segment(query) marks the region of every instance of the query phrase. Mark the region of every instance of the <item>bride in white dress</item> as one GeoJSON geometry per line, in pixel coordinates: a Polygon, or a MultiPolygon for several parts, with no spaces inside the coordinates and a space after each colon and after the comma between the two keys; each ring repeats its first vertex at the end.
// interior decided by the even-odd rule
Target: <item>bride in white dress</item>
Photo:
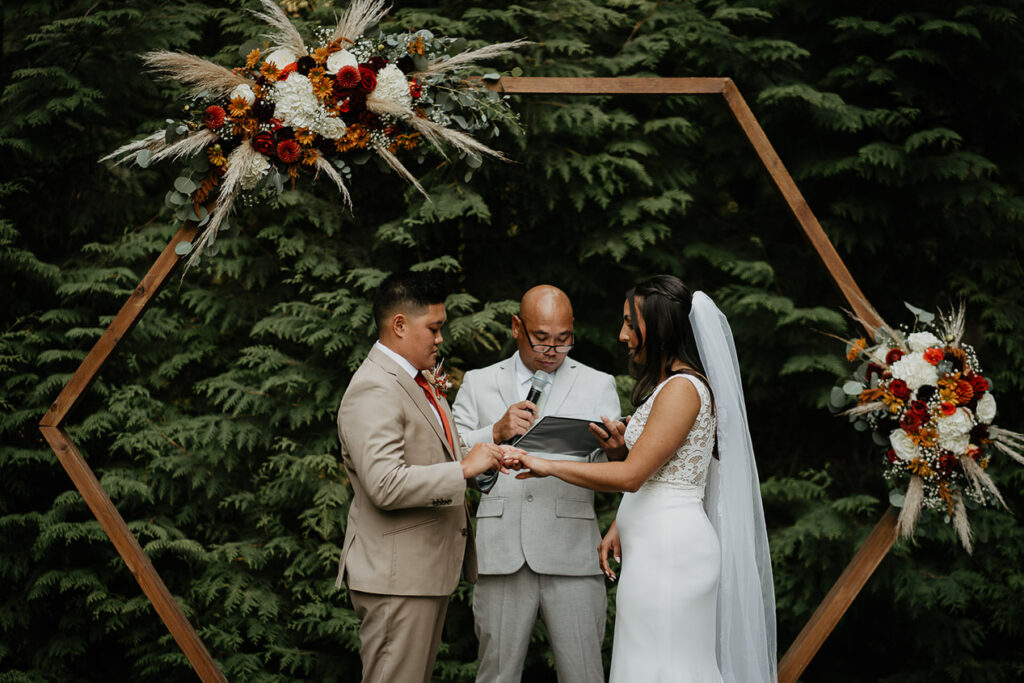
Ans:
{"type": "Polygon", "coordinates": [[[616,577],[607,561],[608,552],[621,559],[610,681],[614,683],[641,682],[758,683],[776,681],[774,596],[764,520],[732,337],[726,319],[702,291],[692,295],[675,276],[657,276],[627,293],[619,339],[627,344],[636,385],[632,400],[638,407],[623,435],[607,420],[608,440],[623,439],[628,454],[623,461],[587,463],[522,456],[520,465],[530,469],[516,476],[555,476],[573,484],[601,491],[625,491],[615,521],[599,548],[601,566],[612,581],[616,577]],[[695,338],[703,368],[686,351],[695,338]]]}

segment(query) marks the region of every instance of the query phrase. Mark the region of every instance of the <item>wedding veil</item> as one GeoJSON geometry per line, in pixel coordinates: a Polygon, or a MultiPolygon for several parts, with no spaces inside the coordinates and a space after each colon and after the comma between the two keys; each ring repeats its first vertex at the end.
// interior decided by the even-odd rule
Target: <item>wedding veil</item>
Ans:
{"type": "Polygon", "coordinates": [[[700,357],[714,396],[717,415],[717,434],[720,459],[711,461],[706,488],[706,511],[720,541],[722,558],[717,611],[717,641],[719,666],[725,683],[776,682],[776,631],[774,586],[758,477],[748,425],[738,363],[731,329],[725,316],[705,293],[697,290],[692,297],[690,320],[700,357]]]}

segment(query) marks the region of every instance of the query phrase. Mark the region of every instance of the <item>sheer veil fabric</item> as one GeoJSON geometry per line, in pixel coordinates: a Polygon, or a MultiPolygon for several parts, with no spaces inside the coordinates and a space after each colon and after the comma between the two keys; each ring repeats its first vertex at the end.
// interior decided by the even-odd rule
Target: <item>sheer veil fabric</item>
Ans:
{"type": "Polygon", "coordinates": [[[710,461],[704,507],[719,538],[722,558],[717,610],[717,652],[720,669],[725,683],[776,682],[776,630],[774,585],[758,477],[748,425],[738,363],[731,329],[725,316],[705,293],[697,290],[692,297],[690,320],[700,357],[713,393],[717,414],[717,434],[720,459],[710,461]]]}

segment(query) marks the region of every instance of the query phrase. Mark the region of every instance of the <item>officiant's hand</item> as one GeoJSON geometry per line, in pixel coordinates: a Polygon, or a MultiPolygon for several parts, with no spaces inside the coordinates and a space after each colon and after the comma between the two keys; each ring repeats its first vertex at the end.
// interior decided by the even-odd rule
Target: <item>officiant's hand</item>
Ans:
{"type": "MultiPolygon", "coordinates": [[[[604,415],[599,416],[604,427],[591,423],[589,428],[610,460],[624,460],[628,452],[624,438],[626,424],[621,421],[611,419],[604,415]]],[[[627,422],[629,417],[624,418],[627,422]]]]}
{"type": "Polygon", "coordinates": [[[608,562],[609,551],[617,563],[621,563],[621,544],[616,524],[614,521],[598,547],[599,559],[599,563],[602,570],[611,581],[615,581],[617,577],[608,562]]]}
{"type": "Polygon", "coordinates": [[[508,441],[517,436],[526,433],[533,424],[537,416],[537,406],[532,402],[525,400],[511,405],[506,412],[492,427],[493,442],[498,444],[508,441]]]}

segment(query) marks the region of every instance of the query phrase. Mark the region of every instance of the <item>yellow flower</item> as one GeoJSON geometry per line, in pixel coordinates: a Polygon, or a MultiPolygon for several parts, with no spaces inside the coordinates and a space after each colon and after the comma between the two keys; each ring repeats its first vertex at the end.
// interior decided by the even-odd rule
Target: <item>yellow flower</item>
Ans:
{"type": "Polygon", "coordinates": [[[343,153],[355,149],[362,149],[368,146],[370,138],[369,133],[364,126],[357,124],[353,124],[347,127],[345,135],[335,141],[335,147],[338,152],[343,153]]]}
{"type": "Polygon", "coordinates": [[[931,476],[935,473],[922,458],[918,457],[913,459],[908,465],[908,469],[912,472],[920,476],[925,477],[931,476]]]}
{"type": "Polygon", "coordinates": [[[250,69],[254,68],[260,59],[260,50],[257,48],[251,51],[248,55],[246,61],[246,67],[250,69]]]}
{"type": "Polygon", "coordinates": [[[245,116],[249,110],[250,106],[247,100],[242,96],[236,96],[228,103],[228,112],[231,117],[236,118],[245,116]]]}
{"type": "Polygon", "coordinates": [[[209,162],[214,165],[220,167],[224,166],[226,163],[226,158],[220,145],[212,145],[206,149],[209,162]]]}

